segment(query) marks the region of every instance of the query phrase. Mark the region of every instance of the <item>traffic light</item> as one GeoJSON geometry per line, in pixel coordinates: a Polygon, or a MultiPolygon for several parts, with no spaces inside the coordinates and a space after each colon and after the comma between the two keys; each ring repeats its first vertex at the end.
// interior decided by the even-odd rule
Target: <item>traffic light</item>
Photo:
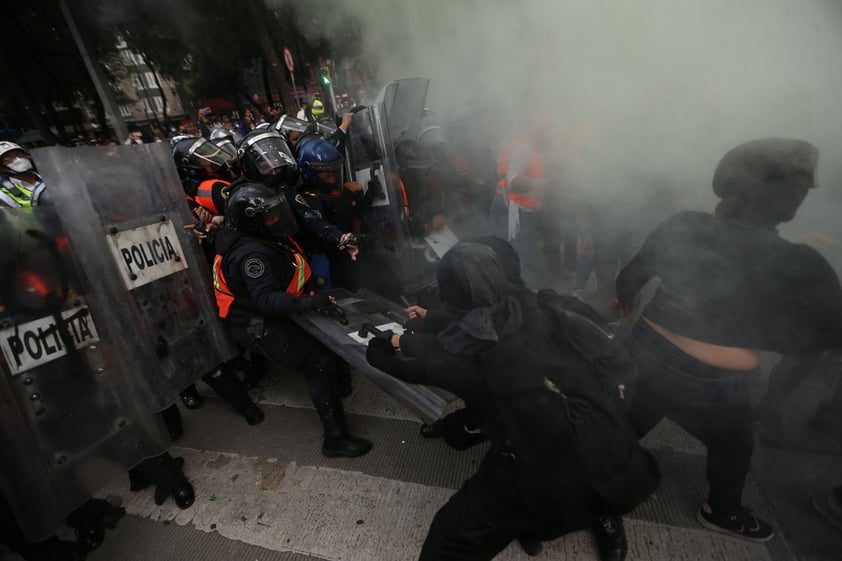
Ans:
{"type": "Polygon", "coordinates": [[[321,85],[326,87],[331,85],[331,79],[329,67],[321,66],[319,73],[319,81],[321,85]]]}

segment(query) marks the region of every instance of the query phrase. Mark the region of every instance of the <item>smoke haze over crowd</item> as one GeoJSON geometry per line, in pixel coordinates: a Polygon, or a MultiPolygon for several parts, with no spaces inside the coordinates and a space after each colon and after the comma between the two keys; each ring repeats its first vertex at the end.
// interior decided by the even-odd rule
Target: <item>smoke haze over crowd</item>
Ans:
{"type": "Polygon", "coordinates": [[[715,202],[709,182],[718,159],[731,147],[750,138],[769,136],[800,137],[815,143],[821,151],[819,182],[825,188],[809,197],[804,209],[825,207],[840,178],[842,114],[835,106],[842,97],[842,76],[835,61],[842,50],[842,4],[831,0],[707,0],[638,0],[630,3],[601,0],[449,1],[337,0],[322,3],[318,23],[323,34],[350,14],[362,24],[365,49],[379,64],[381,82],[420,75],[432,79],[428,104],[442,117],[455,116],[481,105],[475,116],[494,120],[500,143],[516,124],[536,112],[546,118],[563,143],[559,152],[569,178],[581,188],[612,198],[630,188],[629,178],[660,175],[685,195],[684,202],[710,210],[715,202]]]}

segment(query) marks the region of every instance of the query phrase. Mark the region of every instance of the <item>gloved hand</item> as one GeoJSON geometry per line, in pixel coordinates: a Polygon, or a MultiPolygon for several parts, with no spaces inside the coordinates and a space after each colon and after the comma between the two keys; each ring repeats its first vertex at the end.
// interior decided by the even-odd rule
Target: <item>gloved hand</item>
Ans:
{"type": "Polygon", "coordinates": [[[333,301],[332,297],[327,294],[323,293],[312,294],[311,297],[310,309],[315,311],[326,310],[329,308],[333,301]]]}
{"type": "Polygon", "coordinates": [[[353,193],[362,193],[362,186],[359,182],[353,181],[348,181],[343,184],[344,189],[353,193]]]}
{"type": "Polygon", "coordinates": [[[366,357],[369,363],[374,366],[377,367],[382,364],[386,358],[395,356],[395,351],[390,342],[389,338],[380,336],[372,338],[369,342],[366,353],[366,357]]]}
{"type": "Polygon", "coordinates": [[[417,316],[405,321],[404,326],[405,330],[412,332],[422,332],[425,321],[425,318],[417,316]]]}

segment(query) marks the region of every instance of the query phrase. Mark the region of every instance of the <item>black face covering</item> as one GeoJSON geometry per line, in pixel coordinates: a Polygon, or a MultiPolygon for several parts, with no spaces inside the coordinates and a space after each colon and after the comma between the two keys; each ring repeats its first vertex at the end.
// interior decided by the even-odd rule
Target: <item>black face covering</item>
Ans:
{"type": "Polygon", "coordinates": [[[507,241],[501,238],[494,236],[483,236],[468,241],[490,247],[495,253],[497,261],[504,273],[507,281],[516,288],[525,288],[525,283],[522,277],[520,260],[519,256],[513,246],[507,241]]]}
{"type": "Polygon", "coordinates": [[[511,292],[512,288],[498,262],[494,252],[490,247],[470,242],[460,242],[445,254],[437,273],[440,297],[448,312],[459,319],[442,332],[439,337],[445,350],[454,354],[471,355],[488,348],[502,337],[514,333],[522,324],[522,311],[511,292]]]}
{"type": "Polygon", "coordinates": [[[717,217],[760,227],[773,228],[792,219],[805,198],[809,189],[815,186],[814,178],[818,157],[818,150],[808,142],[799,140],[770,138],[747,142],[732,149],[720,160],[713,178],[713,192],[722,199],[716,210],[717,217]]]}

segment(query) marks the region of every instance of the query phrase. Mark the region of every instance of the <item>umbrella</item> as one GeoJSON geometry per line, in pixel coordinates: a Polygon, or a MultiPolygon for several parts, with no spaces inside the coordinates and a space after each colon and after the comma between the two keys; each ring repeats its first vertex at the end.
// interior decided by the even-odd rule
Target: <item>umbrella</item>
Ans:
{"type": "Polygon", "coordinates": [[[199,106],[202,109],[209,108],[212,112],[217,113],[235,110],[236,106],[230,101],[220,98],[212,98],[202,102],[199,106]]]}

